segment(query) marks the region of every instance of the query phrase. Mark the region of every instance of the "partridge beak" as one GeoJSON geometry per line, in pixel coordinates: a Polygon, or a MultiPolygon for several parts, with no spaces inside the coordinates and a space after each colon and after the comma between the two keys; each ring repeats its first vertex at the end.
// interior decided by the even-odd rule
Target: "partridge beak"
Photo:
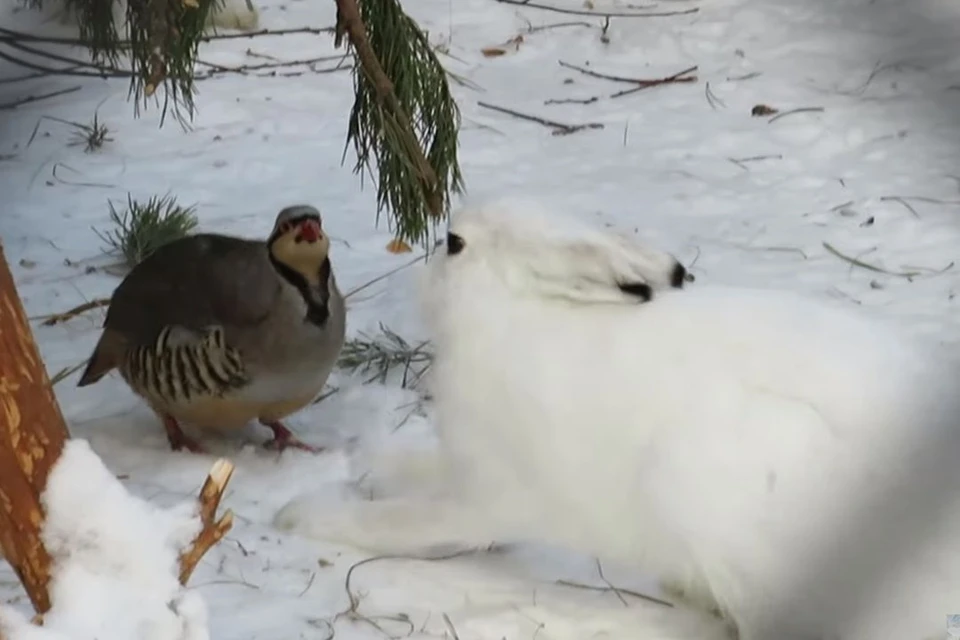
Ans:
{"type": "Polygon", "coordinates": [[[309,219],[302,222],[299,227],[295,240],[297,242],[305,241],[309,243],[315,243],[322,235],[320,223],[315,220],[309,219]]]}

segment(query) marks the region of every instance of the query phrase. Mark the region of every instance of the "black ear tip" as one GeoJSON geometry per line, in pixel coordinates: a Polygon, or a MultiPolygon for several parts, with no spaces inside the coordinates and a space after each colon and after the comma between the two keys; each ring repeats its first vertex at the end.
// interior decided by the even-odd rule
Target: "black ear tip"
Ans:
{"type": "MultiPolygon", "coordinates": [[[[675,288],[682,288],[684,283],[688,278],[688,273],[685,267],[678,262],[674,268],[671,278],[671,285],[675,288]]],[[[693,276],[689,276],[689,280],[693,280],[693,276]]]]}

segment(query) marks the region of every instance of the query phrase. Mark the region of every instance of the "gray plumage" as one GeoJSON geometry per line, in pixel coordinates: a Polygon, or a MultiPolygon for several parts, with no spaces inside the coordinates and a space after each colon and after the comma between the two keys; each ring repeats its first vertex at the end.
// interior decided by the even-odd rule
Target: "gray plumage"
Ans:
{"type": "Polygon", "coordinates": [[[342,348],[345,331],[345,306],[329,261],[329,240],[321,230],[319,213],[312,206],[298,205],[282,210],[267,243],[216,234],[198,234],[166,244],[135,267],[116,289],[108,309],[103,333],[78,386],[92,384],[115,367],[134,392],[143,397],[164,421],[173,446],[200,449],[181,434],[177,422],[182,420],[203,428],[238,428],[256,418],[274,430],[276,446],[300,445],[278,421],[309,403],[322,389],[342,348]]]}

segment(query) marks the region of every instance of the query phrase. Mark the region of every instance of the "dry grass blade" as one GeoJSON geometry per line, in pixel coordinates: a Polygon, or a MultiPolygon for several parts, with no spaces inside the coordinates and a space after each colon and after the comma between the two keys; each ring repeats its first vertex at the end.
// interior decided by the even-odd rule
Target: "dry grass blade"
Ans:
{"type": "Polygon", "coordinates": [[[123,214],[118,213],[112,202],[108,203],[110,210],[110,217],[116,228],[104,234],[94,230],[108,245],[111,251],[121,254],[131,269],[165,243],[187,236],[197,225],[198,221],[194,213],[195,206],[185,207],[179,205],[174,197],[167,195],[161,197],[155,196],[143,203],[135,200],[128,193],[128,205],[123,214]]]}
{"type": "Polygon", "coordinates": [[[854,266],[878,273],[909,279],[921,275],[919,271],[912,271],[900,272],[888,270],[842,253],[827,242],[821,243],[830,253],[854,266]]]}

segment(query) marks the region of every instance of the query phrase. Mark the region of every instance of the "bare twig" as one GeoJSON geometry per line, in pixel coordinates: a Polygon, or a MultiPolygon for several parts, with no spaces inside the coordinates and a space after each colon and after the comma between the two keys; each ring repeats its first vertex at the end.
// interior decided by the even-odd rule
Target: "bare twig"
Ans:
{"type": "Polygon", "coordinates": [[[529,34],[554,29],[558,28],[575,27],[577,26],[591,28],[596,26],[587,22],[579,21],[574,21],[570,22],[555,23],[533,26],[535,25],[530,24],[525,31],[525,32],[529,34]]]}
{"type": "Polygon", "coordinates": [[[544,101],[544,105],[561,104],[578,104],[587,105],[599,101],[600,97],[598,96],[594,96],[592,97],[580,99],[576,98],[562,99],[548,99],[544,101]]]}
{"type": "Polygon", "coordinates": [[[678,83],[686,83],[695,82],[698,80],[697,76],[689,76],[687,75],[698,70],[698,66],[693,66],[677,73],[663,78],[637,81],[635,87],[618,92],[610,96],[611,99],[626,96],[648,88],[665,84],[678,83]]]}
{"type": "Polygon", "coordinates": [[[73,87],[44,94],[33,95],[14,101],[0,104],[0,110],[11,110],[23,105],[78,91],[83,87],[80,86],[73,87]]]}
{"type": "Polygon", "coordinates": [[[782,159],[782,154],[772,154],[770,155],[762,155],[740,158],[727,158],[728,161],[738,166],[747,172],[749,169],[745,163],[752,162],[773,159],[782,159]]]}
{"type": "Polygon", "coordinates": [[[357,614],[360,602],[360,598],[352,588],[352,580],[354,572],[362,566],[376,562],[388,560],[402,560],[415,561],[438,562],[468,556],[477,553],[477,549],[468,549],[437,556],[422,556],[395,554],[375,556],[361,560],[351,565],[346,574],[344,582],[344,589],[348,598],[349,604],[348,608],[336,614],[335,619],[350,615],[357,614]]]}
{"type": "Polygon", "coordinates": [[[769,119],[767,124],[771,124],[779,119],[789,115],[801,113],[820,113],[826,110],[822,107],[802,107],[804,108],[799,108],[781,112],[769,119]]]}
{"type": "Polygon", "coordinates": [[[110,298],[98,298],[79,305],[64,312],[43,316],[37,319],[43,319],[43,326],[52,326],[69,320],[88,311],[108,306],[110,302],[110,298]]]}
{"type": "MultiPolygon", "coordinates": [[[[249,38],[250,39],[271,36],[281,36],[297,34],[313,34],[317,35],[334,32],[334,27],[300,27],[285,29],[265,29],[253,32],[242,32],[222,34],[212,34],[200,38],[204,42],[249,38]]],[[[6,28],[0,27],[0,41],[8,44],[14,42],[34,42],[67,46],[86,47],[86,43],[78,38],[71,38],[42,36],[21,32],[6,28]]],[[[131,44],[127,39],[119,42],[120,48],[127,48],[131,44]]]]}
{"type": "MultiPolygon", "coordinates": [[[[348,299],[354,295],[378,282],[383,280],[392,275],[413,265],[426,259],[429,253],[425,253],[403,264],[360,285],[344,294],[344,300],[348,299]]],[[[434,246],[434,248],[441,245],[443,241],[438,241],[434,246]]]]}
{"type": "Polygon", "coordinates": [[[588,123],[572,125],[561,123],[543,118],[522,113],[513,110],[482,102],[478,102],[479,106],[504,113],[525,120],[538,123],[553,129],[552,135],[567,135],[585,129],[603,129],[604,125],[600,123],[588,123]]]}
{"type": "Polygon", "coordinates": [[[497,2],[530,8],[572,15],[583,15],[608,18],[612,17],[635,18],[658,17],[665,17],[694,14],[698,12],[699,8],[693,8],[685,10],[664,12],[600,12],[588,10],[570,9],[530,2],[527,0],[496,0],[497,2]]]}
{"type": "Polygon", "coordinates": [[[847,255],[842,253],[827,242],[824,241],[822,244],[827,251],[852,265],[858,267],[871,271],[884,274],[909,279],[921,275],[921,273],[917,271],[897,272],[888,270],[847,255]]]}
{"type": "Polygon", "coordinates": [[[645,82],[645,80],[607,74],[598,72],[562,61],[563,60],[558,60],[558,64],[562,67],[574,70],[589,76],[623,83],[636,84],[645,82]]]}
{"type": "Polygon", "coordinates": [[[79,363],[71,366],[66,367],[57,372],[51,379],[51,386],[54,386],[68,377],[81,369],[87,364],[87,360],[84,360],[79,363]]]}
{"type": "Polygon", "coordinates": [[[660,605],[673,608],[674,604],[668,601],[634,591],[629,589],[621,588],[614,589],[611,587],[603,587],[585,584],[564,580],[557,580],[554,584],[578,589],[601,592],[607,592],[616,591],[623,594],[660,605]]]}
{"type": "Polygon", "coordinates": [[[289,77],[293,75],[303,75],[307,73],[329,73],[339,71],[351,70],[353,66],[349,64],[343,64],[347,57],[343,55],[338,55],[291,61],[281,61],[266,63],[241,65],[233,67],[229,67],[200,60],[196,62],[210,69],[206,72],[195,76],[196,81],[230,73],[245,75],[258,71],[272,70],[268,73],[256,73],[250,74],[256,77],[267,77],[276,76],[289,77]],[[310,69],[294,73],[277,73],[276,69],[284,69],[302,66],[306,66],[310,69]],[[317,63],[330,61],[339,59],[340,63],[332,67],[316,68],[317,63]]]}
{"type": "MultiPolygon", "coordinates": [[[[697,70],[696,66],[687,69],[667,77],[654,79],[648,79],[634,78],[601,73],[562,61],[558,61],[560,66],[574,70],[589,76],[633,85],[631,89],[619,92],[610,96],[610,98],[620,97],[647,88],[664,84],[696,82],[698,77],[687,75],[697,70]]],[[[597,97],[580,102],[586,104],[596,101],[597,97]]],[[[552,102],[562,102],[560,101],[548,101],[552,102]]],[[[573,99],[568,102],[575,102],[573,99]]]]}

